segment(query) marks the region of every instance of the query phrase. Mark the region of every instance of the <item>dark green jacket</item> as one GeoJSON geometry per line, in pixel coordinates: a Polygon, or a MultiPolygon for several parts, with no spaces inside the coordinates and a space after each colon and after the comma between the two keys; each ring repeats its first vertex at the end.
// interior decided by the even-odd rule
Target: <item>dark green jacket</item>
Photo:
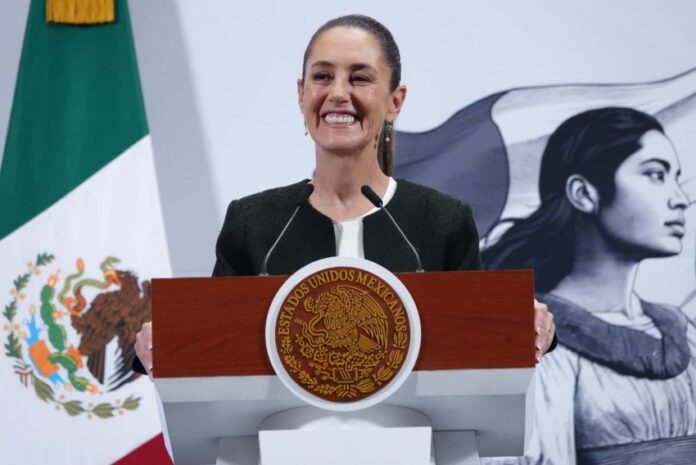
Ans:
{"type": "MultiPolygon", "coordinates": [[[[425,271],[476,270],[481,268],[477,232],[470,207],[458,200],[429,188],[400,179],[393,197],[386,206],[409,239],[419,252],[425,271]]],[[[231,202],[216,247],[217,260],[212,276],[239,275],[259,275],[265,254],[277,237],[292,213],[305,180],[296,184],[266,191],[231,202]]],[[[309,202],[305,202],[270,258],[268,265],[268,274],[287,275],[316,260],[336,255],[336,242],[332,220],[313,208],[309,202]]],[[[394,272],[416,271],[417,263],[410,249],[382,210],[363,218],[363,239],[365,258],[375,262],[394,272]]]]}

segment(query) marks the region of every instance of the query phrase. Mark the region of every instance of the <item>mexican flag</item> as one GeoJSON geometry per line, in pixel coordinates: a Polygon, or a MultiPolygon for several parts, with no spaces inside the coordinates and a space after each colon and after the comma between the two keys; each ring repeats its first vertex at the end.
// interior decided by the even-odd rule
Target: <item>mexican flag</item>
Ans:
{"type": "MultiPolygon", "coordinates": [[[[34,464],[171,463],[163,446],[153,384],[130,370],[135,335],[142,323],[149,320],[150,278],[171,276],[149,133],[146,121],[126,1],[116,0],[113,11],[116,20],[99,26],[47,23],[46,0],[33,0],[30,8],[8,132],[0,168],[0,411],[0,463],[34,464]]],[[[48,0],[51,9],[62,0],[48,0]]]]}

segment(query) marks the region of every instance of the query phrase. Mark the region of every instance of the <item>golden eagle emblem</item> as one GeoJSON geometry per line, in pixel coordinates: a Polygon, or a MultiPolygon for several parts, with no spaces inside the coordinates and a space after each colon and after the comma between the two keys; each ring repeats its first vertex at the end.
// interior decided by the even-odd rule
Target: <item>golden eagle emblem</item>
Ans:
{"type": "MultiPolygon", "coordinates": [[[[339,285],[321,294],[316,300],[310,297],[303,302],[305,310],[315,315],[308,323],[298,319],[298,323],[303,327],[302,335],[309,346],[315,348],[325,345],[333,349],[345,349],[343,358],[350,359],[363,358],[372,353],[385,351],[387,347],[387,318],[385,313],[368,293],[368,292],[349,285],[339,285]]],[[[355,381],[355,366],[352,375],[343,369],[339,370],[340,375],[334,381],[355,381]]]]}
{"type": "Polygon", "coordinates": [[[409,340],[408,325],[403,324],[404,316],[403,306],[396,293],[387,284],[368,273],[357,269],[329,269],[310,276],[292,290],[284,303],[276,325],[276,341],[283,365],[296,382],[316,395],[328,400],[354,401],[366,397],[379,390],[395,376],[404,360],[409,340]],[[396,323],[398,317],[401,324],[396,323]]]}

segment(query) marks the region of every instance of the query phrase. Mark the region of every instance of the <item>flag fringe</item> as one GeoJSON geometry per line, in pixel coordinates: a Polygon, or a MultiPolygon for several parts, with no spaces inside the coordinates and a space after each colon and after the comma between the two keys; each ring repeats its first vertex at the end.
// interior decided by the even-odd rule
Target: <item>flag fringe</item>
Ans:
{"type": "Polygon", "coordinates": [[[46,18],[47,22],[67,24],[100,24],[113,22],[115,19],[115,0],[46,0],[46,18]]]}

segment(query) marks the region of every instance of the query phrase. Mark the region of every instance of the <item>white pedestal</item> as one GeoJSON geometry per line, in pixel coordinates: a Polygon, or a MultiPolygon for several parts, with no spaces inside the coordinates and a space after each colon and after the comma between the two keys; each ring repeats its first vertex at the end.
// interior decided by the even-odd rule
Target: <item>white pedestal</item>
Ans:
{"type": "Polygon", "coordinates": [[[319,464],[345,465],[366,464],[395,465],[431,465],[431,445],[432,431],[430,427],[406,427],[396,428],[345,430],[305,430],[283,431],[260,431],[259,438],[262,465],[296,465],[319,464]]]}
{"type": "Polygon", "coordinates": [[[258,437],[221,438],[216,465],[305,465],[315,463],[325,463],[335,465],[373,464],[388,465],[480,465],[474,431],[454,431],[433,433],[429,418],[422,413],[409,408],[386,405],[380,405],[362,411],[342,413],[330,412],[313,407],[293,408],[273,415],[262,422],[258,437]]]}
{"type": "MultiPolygon", "coordinates": [[[[447,432],[434,432],[433,437],[433,445],[429,465],[481,465],[475,440],[475,433],[471,431],[449,431],[447,432]]],[[[216,465],[260,465],[259,438],[256,436],[247,436],[245,437],[226,437],[220,439],[216,465]]]]}
{"type": "Polygon", "coordinates": [[[432,433],[431,422],[427,416],[410,408],[387,405],[377,405],[364,410],[349,412],[332,412],[313,407],[303,407],[287,410],[271,416],[262,423],[259,433],[261,465],[306,465],[312,463],[323,463],[335,465],[371,464],[392,465],[431,465],[432,433]]]}

